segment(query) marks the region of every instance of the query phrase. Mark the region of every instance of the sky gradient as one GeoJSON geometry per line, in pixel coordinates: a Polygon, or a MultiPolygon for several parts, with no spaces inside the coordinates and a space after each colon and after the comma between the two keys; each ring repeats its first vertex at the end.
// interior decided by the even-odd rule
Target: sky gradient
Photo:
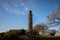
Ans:
{"type": "Polygon", "coordinates": [[[9,31],[7,30],[14,29],[27,29],[28,27],[28,11],[31,10],[32,10],[33,18],[33,26],[34,26],[39,23],[43,22],[47,22],[47,15],[49,15],[52,11],[57,9],[57,8],[60,4],[60,0],[0,0],[0,32],[9,31]]]}

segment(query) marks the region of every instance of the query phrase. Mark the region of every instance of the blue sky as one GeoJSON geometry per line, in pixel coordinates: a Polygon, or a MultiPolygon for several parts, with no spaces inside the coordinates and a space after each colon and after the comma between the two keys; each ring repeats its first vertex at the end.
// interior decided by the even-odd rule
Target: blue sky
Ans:
{"type": "Polygon", "coordinates": [[[44,22],[46,23],[47,21],[47,17],[46,16],[50,14],[52,11],[57,9],[58,5],[60,5],[60,0],[0,0],[0,32],[9,31],[7,30],[14,29],[27,29],[28,27],[28,11],[31,10],[32,10],[33,16],[33,26],[34,26],[39,23],[44,22]]]}

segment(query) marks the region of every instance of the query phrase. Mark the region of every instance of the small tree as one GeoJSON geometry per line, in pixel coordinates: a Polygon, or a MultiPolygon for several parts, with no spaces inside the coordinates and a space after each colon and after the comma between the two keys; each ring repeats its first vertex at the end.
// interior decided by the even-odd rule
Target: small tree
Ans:
{"type": "Polygon", "coordinates": [[[56,30],[50,30],[50,34],[51,36],[55,36],[56,32],[56,30]]]}
{"type": "Polygon", "coordinates": [[[26,34],[26,30],[22,29],[21,29],[19,34],[21,35],[25,35],[26,34]]]}
{"type": "Polygon", "coordinates": [[[42,23],[41,24],[37,24],[34,28],[34,31],[35,29],[38,33],[41,32],[44,34],[44,31],[48,29],[48,26],[46,24],[42,23]]]}

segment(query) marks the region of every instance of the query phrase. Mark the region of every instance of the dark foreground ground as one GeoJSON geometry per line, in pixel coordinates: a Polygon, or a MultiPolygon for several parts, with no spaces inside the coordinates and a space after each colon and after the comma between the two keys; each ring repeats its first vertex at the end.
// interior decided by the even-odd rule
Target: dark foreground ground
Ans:
{"type": "Polygon", "coordinates": [[[60,40],[60,37],[55,36],[51,36],[47,37],[49,36],[45,37],[44,35],[44,37],[37,35],[39,36],[32,35],[34,36],[30,35],[18,35],[20,36],[16,36],[6,37],[1,38],[0,40],[60,40]]]}
{"type": "Polygon", "coordinates": [[[34,34],[32,34],[26,33],[26,31],[24,30],[11,30],[9,31],[4,33],[0,33],[0,40],[60,40],[60,37],[56,36],[42,36],[38,34],[35,34],[35,33],[37,32],[33,32],[34,34]]]}

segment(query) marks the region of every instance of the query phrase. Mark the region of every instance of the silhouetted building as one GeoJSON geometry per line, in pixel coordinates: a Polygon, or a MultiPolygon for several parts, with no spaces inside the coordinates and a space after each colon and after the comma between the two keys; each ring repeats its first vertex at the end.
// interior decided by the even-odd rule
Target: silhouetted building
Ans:
{"type": "Polygon", "coordinates": [[[33,11],[29,10],[28,19],[28,32],[31,33],[32,33],[33,30],[32,25],[32,12],[33,11]]]}

